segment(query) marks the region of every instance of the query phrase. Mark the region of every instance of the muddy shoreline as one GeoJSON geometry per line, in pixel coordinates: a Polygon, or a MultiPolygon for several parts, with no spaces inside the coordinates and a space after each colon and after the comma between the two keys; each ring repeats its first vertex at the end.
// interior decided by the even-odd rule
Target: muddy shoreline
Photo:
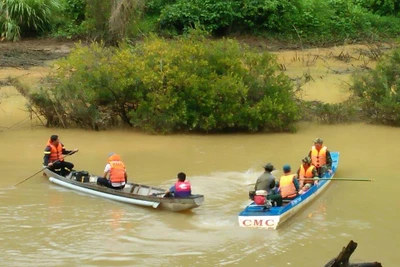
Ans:
{"type": "Polygon", "coordinates": [[[46,65],[46,62],[67,56],[75,44],[71,41],[59,41],[51,39],[33,39],[31,40],[27,40],[16,42],[0,42],[0,68],[11,68],[9,67],[27,69],[34,66],[41,66],[46,65]]]}
{"type": "MultiPolygon", "coordinates": [[[[4,41],[0,42],[0,68],[20,68],[27,69],[33,66],[44,66],[47,62],[67,56],[78,41],[52,39],[46,38],[48,39],[26,39],[16,42],[8,42],[4,41]]],[[[271,40],[268,40],[252,36],[241,36],[237,37],[232,37],[241,43],[257,49],[274,53],[274,52],[289,51],[297,51],[315,49],[327,49],[327,47],[314,47],[302,48],[297,45],[293,45],[271,40]]],[[[393,44],[367,44],[366,46],[371,45],[376,46],[375,48],[386,50],[392,49],[393,44]]],[[[332,45],[333,48],[338,46],[332,45]]],[[[371,52],[367,50],[367,54],[371,52]]]]}

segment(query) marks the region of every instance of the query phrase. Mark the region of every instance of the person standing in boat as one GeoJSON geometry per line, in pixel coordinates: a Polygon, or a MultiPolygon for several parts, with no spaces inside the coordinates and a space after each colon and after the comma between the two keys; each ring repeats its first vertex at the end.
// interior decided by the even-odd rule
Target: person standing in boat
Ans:
{"type": "Polygon", "coordinates": [[[125,186],[127,182],[128,175],[126,171],[126,168],[119,155],[115,153],[110,153],[109,155],[108,162],[105,167],[103,177],[99,177],[97,180],[97,184],[100,185],[105,186],[109,188],[116,189],[123,189],[125,186]]]}
{"type": "Polygon", "coordinates": [[[283,168],[284,175],[280,177],[279,184],[279,191],[281,196],[283,200],[289,200],[293,199],[298,196],[299,187],[299,183],[297,179],[296,174],[291,174],[291,169],[290,165],[284,165],[283,168]]]}
{"type": "Polygon", "coordinates": [[[297,176],[299,180],[299,185],[301,189],[305,184],[308,184],[313,185],[317,183],[317,180],[314,180],[314,178],[318,178],[318,173],[316,168],[313,164],[312,166],[312,161],[310,157],[306,156],[303,160],[302,158],[302,163],[297,171],[297,176]]]}
{"type": "Polygon", "coordinates": [[[178,198],[182,198],[189,197],[191,194],[191,185],[189,181],[186,181],[186,174],[182,172],[181,172],[177,174],[177,180],[175,184],[168,190],[165,193],[165,197],[170,197],[172,196],[178,198]]]}
{"type": "Polygon", "coordinates": [[[310,153],[309,151],[309,156],[312,160],[312,164],[317,168],[318,175],[321,179],[326,172],[332,173],[332,159],[329,151],[326,146],[323,146],[323,140],[320,138],[316,138],[314,141],[314,146],[312,146],[310,153]]]}
{"type": "Polygon", "coordinates": [[[265,170],[263,174],[260,176],[258,178],[255,184],[255,191],[261,190],[265,190],[268,194],[275,186],[275,178],[272,174],[272,171],[276,169],[274,167],[271,163],[267,163],[267,164],[263,166],[264,170],[265,170]]]}
{"type": "Polygon", "coordinates": [[[75,153],[79,151],[78,149],[70,150],[66,150],[64,146],[60,141],[58,135],[52,135],[48,141],[44,151],[43,165],[48,167],[52,171],[62,176],[67,176],[71,172],[74,167],[74,164],[70,162],[66,162],[63,155],[69,155],[75,153]]]}

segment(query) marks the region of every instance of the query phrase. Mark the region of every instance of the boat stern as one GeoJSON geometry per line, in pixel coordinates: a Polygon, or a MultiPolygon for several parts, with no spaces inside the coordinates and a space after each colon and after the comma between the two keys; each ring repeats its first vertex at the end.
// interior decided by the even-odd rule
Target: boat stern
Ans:
{"type": "Polygon", "coordinates": [[[241,227],[252,228],[253,228],[276,229],[278,225],[280,220],[280,216],[264,216],[260,215],[262,216],[239,216],[238,219],[239,224],[241,227]]]}

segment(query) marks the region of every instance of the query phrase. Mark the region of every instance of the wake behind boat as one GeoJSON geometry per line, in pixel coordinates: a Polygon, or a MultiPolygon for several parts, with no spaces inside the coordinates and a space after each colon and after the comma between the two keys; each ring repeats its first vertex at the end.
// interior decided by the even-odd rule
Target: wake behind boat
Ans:
{"type": "Polygon", "coordinates": [[[291,217],[308,203],[315,199],[317,195],[318,195],[325,190],[336,172],[338,166],[339,156],[339,152],[331,152],[332,162],[332,174],[326,173],[323,178],[327,178],[329,179],[319,181],[318,185],[313,185],[308,191],[303,194],[298,196],[289,202],[284,203],[284,205],[280,207],[271,207],[267,208],[263,205],[258,205],[253,202],[249,205],[239,214],[238,219],[239,225],[242,227],[256,227],[270,229],[275,229],[285,221],[291,217]]]}
{"type": "Polygon", "coordinates": [[[44,171],[50,182],[57,184],[61,186],[81,192],[129,204],[163,209],[171,211],[184,211],[199,207],[204,201],[204,196],[197,194],[185,198],[163,197],[165,190],[160,188],[144,185],[132,183],[127,183],[123,190],[117,190],[97,185],[97,176],[91,175],[86,172],[72,172],[66,177],[57,174],[46,168],[44,171]]]}

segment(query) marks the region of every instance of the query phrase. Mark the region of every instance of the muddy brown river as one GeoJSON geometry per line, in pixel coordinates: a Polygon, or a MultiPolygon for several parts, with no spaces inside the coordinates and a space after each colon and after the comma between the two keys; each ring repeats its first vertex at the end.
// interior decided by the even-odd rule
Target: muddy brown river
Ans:
{"type": "MultiPolygon", "coordinates": [[[[30,119],[25,107],[25,101],[12,87],[4,86],[0,88],[0,167],[2,171],[0,182],[0,266],[248,266],[267,266],[272,267],[295,266],[323,266],[352,239],[360,244],[351,258],[355,262],[379,261],[385,266],[398,266],[400,256],[397,250],[400,245],[400,236],[396,234],[399,220],[397,193],[400,185],[397,164],[400,157],[400,128],[362,124],[326,125],[302,122],[297,133],[269,134],[187,135],[154,136],[131,130],[110,130],[98,132],[75,129],[49,129],[30,119]],[[131,181],[168,188],[179,171],[186,172],[195,192],[206,195],[204,205],[187,213],[174,213],[128,205],[78,193],[52,184],[39,174],[16,187],[12,186],[41,170],[44,147],[50,134],[58,134],[67,149],[79,148],[80,152],[67,159],[74,162],[76,169],[101,174],[110,151],[120,153],[127,167],[131,181]],[[239,227],[237,220],[238,213],[248,204],[248,183],[253,183],[262,172],[261,164],[271,162],[279,169],[286,163],[297,169],[316,137],[322,137],[330,150],[341,152],[336,178],[375,178],[375,182],[351,182],[333,181],[325,192],[277,230],[248,229],[239,227]]],[[[335,102],[346,99],[345,85],[354,66],[365,64],[364,58],[346,63],[327,57],[330,53],[338,54],[343,50],[353,54],[357,47],[350,46],[336,48],[278,52],[279,61],[287,67],[287,74],[293,77],[309,72],[315,80],[307,84],[302,92],[304,98],[335,102]]],[[[0,80],[8,76],[19,77],[25,83],[34,84],[47,73],[48,68],[35,66],[27,69],[11,68],[0,68],[0,80]]]]}

